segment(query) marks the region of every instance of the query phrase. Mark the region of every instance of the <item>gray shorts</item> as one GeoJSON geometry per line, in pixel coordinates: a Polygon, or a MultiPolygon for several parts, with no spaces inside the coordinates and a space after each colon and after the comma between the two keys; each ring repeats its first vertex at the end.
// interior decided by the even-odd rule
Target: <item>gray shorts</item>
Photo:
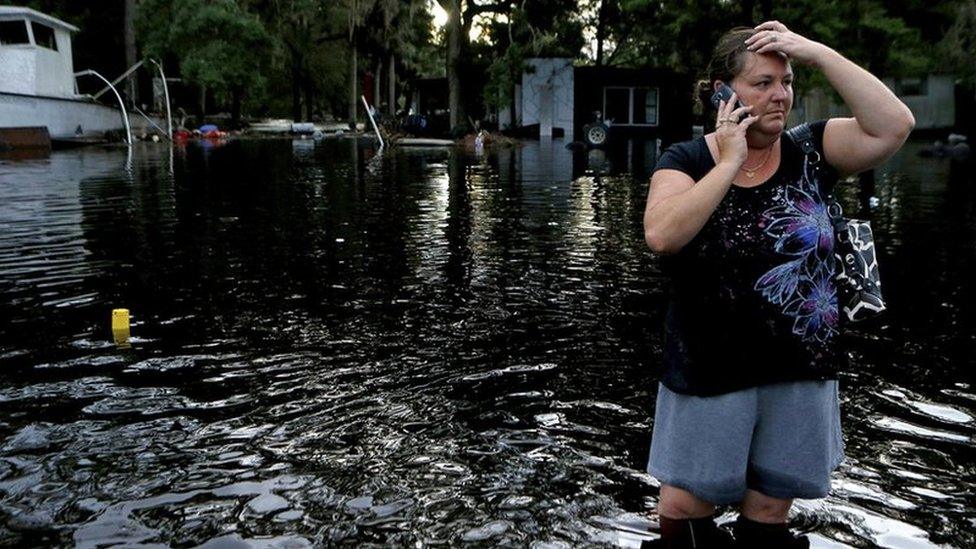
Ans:
{"type": "Polygon", "coordinates": [[[663,483],[683,489],[706,501],[716,504],[724,504],[742,501],[747,488],[780,499],[812,499],[826,496],[830,487],[830,474],[844,458],[839,412],[838,381],[802,381],[761,386],[710,397],[699,397],[675,393],[660,384],[658,392],[648,472],[663,483]]]}

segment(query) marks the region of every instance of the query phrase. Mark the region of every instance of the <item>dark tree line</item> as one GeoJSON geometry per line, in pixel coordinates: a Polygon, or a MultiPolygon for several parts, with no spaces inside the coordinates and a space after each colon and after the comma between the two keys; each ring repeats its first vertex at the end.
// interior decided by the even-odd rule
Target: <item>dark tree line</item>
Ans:
{"type": "MultiPolygon", "coordinates": [[[[383,111],[394,112],[409,93],[410,81],[421,76],[447,76],[451,127],[460,132],[468,127],[472,94],[483,93],[480,102],[487,108],[511,105],[526,57],[559,55],[598,65],[630,67],[666,67],[692,74],[701,69],[717,36],[728,28],[777,18],[810,38],[823,41],[882,76],[920,75],[929,72],[952,72],[971,90],[976,90],[976,0],[945,0],[933,3],[922,0],[793,0],[789,2],[697,0],[436,0],[448,17],[443,29],[435,28],[427,0],[109,0],[94,2],[67,0],[0,0],[0,4],[27,5],[83,28],[75,38],[76,67],[95,69],[109,77],[119,74],[136,59],[152,56],[163,60],[171,76],[178,76],[197,98],[201,112],[214,105],[238,116],[288,115],[299,121],[330,114],[356,122],[360,94],[368,92],[383,111]],[[371,74],[372,90],[362,90],[365,73],[371,74]]],[[[127,89],[131,101],[144,100],[133,85],[127,89]]],[[[818,85],[815,77],[805,85],[818,85]]]]}

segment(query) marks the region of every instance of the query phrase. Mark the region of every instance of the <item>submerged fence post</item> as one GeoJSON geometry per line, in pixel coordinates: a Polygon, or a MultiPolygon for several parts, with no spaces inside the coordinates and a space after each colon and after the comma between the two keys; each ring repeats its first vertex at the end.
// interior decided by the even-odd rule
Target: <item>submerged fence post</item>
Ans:
{"type": "Polygon", "coordinates": [[[373,117],[371,109],[363,94],[361,98],[363,104],[364,104],[366,111],[371,123],[374,130],[380,143],[381,150],[385,145],[384,141],[380,133],[373,117]]]}

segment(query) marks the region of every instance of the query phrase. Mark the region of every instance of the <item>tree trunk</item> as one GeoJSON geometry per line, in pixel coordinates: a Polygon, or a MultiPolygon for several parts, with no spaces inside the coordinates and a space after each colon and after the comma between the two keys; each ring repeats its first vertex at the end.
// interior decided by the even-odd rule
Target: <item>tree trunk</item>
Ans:
{"type": "Polygon", "coordinates": [[[382,59],[376,59],[373,83],[373,106],[375,113],[381,112],[382,97],[381,92],[381,82],[383,67],[382,59]]]}
{"type": "Polygon", "coordinates": [[[198,108],[198,121],[201,126],[205,120],[206,107],[207,93],[207,87],[204,85],[200,85],[200,90],[198,108]]]}
{"type": "Polygon", "coordinates": [[[358,101],[357,84],[358,78],[357,57],[357,53],[354,39],[350,43],[351,52],[350,57],[350,64],[348,80],[349,89],[348,122],[350,130],[355,131],[357,124],[357,110],[358,101]]]}
{"type": "Polygon", "coordinates": [[[596,33],[597,49],[595,63],[597,67],[601,67],[603,64],[603,54],[606,25],[605,22],[605,18],[606,0],[601,0],[601,1],[598,13],[598,21],[596,33]]]}
{"type": "Polygon", "coordinates": [[[516,115],[517,101],[518,85],[513,82],[510,100],[510,118],[509,129],[516,129],[519,125],[516,115]]]}
{"type": "Polygon", "coordinates": [[[241,112],[243,93],[243,89],[239,86],[235,86],[232,90],[231,124],[232,128],[236,129],[240,128],[241,112]]]}
{"type": "Polygon", "coordinates": [[[396,89],[395,87],[396,81],[395,58],[393,53],[391,52],[388,57],[387,63],[388,67],[387,88],[388,88],[387,105],[388,113],[395,117],[397,112],[396,93],[396,89]]]}
{"type": "Polygon", "coordinates": [[[303,72],[303,84],[306,116],[304,120],[309,122],[313,121],[315,103],[314,98],[314,87],[311,75],[311,71],[306,68],[303,72]]]}
{"type": "Polygon", "coordinates": [[[447,26],[447,51],[446,68],[449,90],[449,109],[450,113],[449,120],[452,134],[458,130],[465,121],[465,115],[463,110],[460,71],[462,40],[462,29],[460,0],[447,0],[445,8],[448,14],[447,26]]]}
{"type": "MultiPolygon", "coordinates": [[[[126,65],[126,69],[136,64],[137,60],[137,52],[134,19],[135,21],[137,6],[136,7],[137,0],[125,0],[124,9],[124,34],[126,65]]],[[[137,105],[138,99],[137,72],[127,78],[126,86],[128,98],[131,105],[137,105]]]]}
{"type": "Polygon", "coordinates": [[[296,122],[300,122],[302,117],[301,94],[301,62],[297,52],[292,51],[291,58],[291,63],[292,113],[292,119],[296,122]]]}

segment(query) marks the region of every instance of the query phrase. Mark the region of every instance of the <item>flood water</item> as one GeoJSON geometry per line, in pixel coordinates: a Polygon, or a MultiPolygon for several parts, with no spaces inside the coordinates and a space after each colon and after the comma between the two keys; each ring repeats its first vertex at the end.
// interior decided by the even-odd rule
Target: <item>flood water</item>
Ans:
{"type": "MultiPolygon", "coordinates": [[[[656,259],[643,244],[641,219],[655,143],[628,143],[608,153],[572,153],[557,141],[475,155],[459,150],[394,150],[379,155],[352,140],[298,141],[267,140],[171,150],[164,144],[139,144],[128,160],[124,150],[86,149],[54,153],[43,160],[0,160],[0,544],[230,546],[430,545],[633,546],[656,532],[651,517],[659,487],[646,471],[667,288],[656,259]],[[112,308],[132,311],[131,348],[117,348],[109,328],[112,308]]],[[[793,519],[817,547],[972,547],[976,542],[976,316],[976,185],[971,166],[915,155],[922,144],[911,144],[879,172],[873,194],[851,182],[840,189],[849,214],[871,210],[890,312],[882,324],[849,333],[853,365],[841,378],[846,459],[826,500],[798,502],[793,519]]]]}

